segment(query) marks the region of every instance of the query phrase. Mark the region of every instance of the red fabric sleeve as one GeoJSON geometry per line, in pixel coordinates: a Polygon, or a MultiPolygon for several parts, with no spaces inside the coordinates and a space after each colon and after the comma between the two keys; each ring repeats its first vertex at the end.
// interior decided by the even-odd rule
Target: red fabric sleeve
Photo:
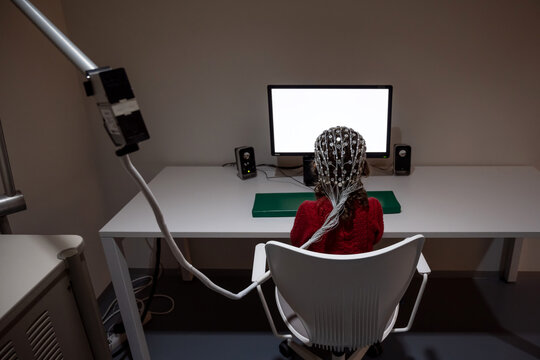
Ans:
{"type": "MultiPolygon", "coordinates": [[[[369,198],[369,208],[356,208],[355,219],[351,225],[341,224],[335,229],[323,235],[319,242],[315,243],[310,246],[309,250],[325,253],[340,254],[351,254],[364,252],[372,250],[374,244],[380,241],[384,232],[383,213],[381,204],[376,198],[369,198]]],[[[306,201],[302,203],[298,209],[290,235],[292,245],[300,247],[311,238],[314,233],[319,229],[330,212],[332,207],[329,201],[326,198],[322,198],[317,201],[306,201]]]]}
{"type": "Polygon", "coordinates": [[[299,206],[295,219],[293,227],[290,233],[291,244],[297,247],[301,246],[312,236],[311,230],[311,226],[309,226],[313,221],[314,219],[309,206],[310,202],[306,201],[299,206]]]}
{"type": "Polygon", "coordinates": [[[384,230],[383,212],[382,207],[379,201],[375,198],[369,198],[370,214],[372,214],[373,220],[374,225],[376,229],[375,232],[375,236],[373,244],[375,244],[379,242],[383,236],[384,230]]]}

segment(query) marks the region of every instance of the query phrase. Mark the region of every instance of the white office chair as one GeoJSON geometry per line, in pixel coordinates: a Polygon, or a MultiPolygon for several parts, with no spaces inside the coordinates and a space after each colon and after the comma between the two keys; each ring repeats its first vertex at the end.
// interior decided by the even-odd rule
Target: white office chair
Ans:
{"type": "Polygon", "coordinates": [[[275,292],[278,310],[291,333],[282,335],[277,332],[261,287],[257,288],[264,309],[273,332],[276,336],[287,340],[279,347],[282,354],[288,357],[291,350],[304,359],[321,359],[307,348],[312,346],[332,351],[332,359],[345,359],[348,352],[356,351],[348,359],[361,359],[367,351],[370,345],[384,340],[390,332],[403,332],[409,330],[416,314],[427,280],[430,269],[421,252],[424,242],[423,235],[417,235],[382,249],[366,253],[351,255],[334,255],[312,252],[274,241],[256,246],[252,280],[259,279],[264,273],[267,261],[276,288],[275,292]],[[399,308],[399,303],[409,285],[415,269],[424,277],[407,326],[403,328],[394,328],[399,308]],[[294,342],[293,338],[298,340],[302,345],[294,342]]]}

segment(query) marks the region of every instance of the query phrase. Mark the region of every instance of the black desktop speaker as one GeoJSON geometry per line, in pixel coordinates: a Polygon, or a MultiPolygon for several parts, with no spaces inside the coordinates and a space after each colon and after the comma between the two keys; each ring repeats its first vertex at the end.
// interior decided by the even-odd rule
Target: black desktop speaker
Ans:
{"type": "Polygon", "coordinates": [[[241,179],[245,179],[257,176],[256,175],[256,165],[254,151],[254,147],[248,147],[242,146],[244,147],[239,147],[235,148],[235,153],[238,175],[241,179]]]}
{"type": "Polygon", "coordinates": [[[307,186],[313,186],[317,182],[318,176],[317,174],[313,156],[304,156],[303,159],[303,176],[304,184],[307,186]]]}
{"type": "Polygon", "coordinates": [[[403,144],[395,144],[394,147],[394,175],[409,175],[411,170],[411,146],[403,144]]]}

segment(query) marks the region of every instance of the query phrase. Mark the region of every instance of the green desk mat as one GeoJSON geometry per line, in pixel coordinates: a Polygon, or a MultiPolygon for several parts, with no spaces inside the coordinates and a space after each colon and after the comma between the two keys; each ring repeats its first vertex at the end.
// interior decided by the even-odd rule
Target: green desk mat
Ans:
{"type": "MultiPolygon", "coordinates": [[[[315,194],[312,192],[299,192],[295,193],[256,193],[252,212],[252,217],[294,217],[300,204],[306,200],[315,200],[315,194]]],[[[401,212],[401,207],[394,194],[393,191],[368,191],[368,196],[373,197],[378,199],[382,206],[384,214],[392,214],[401,212]]]]}

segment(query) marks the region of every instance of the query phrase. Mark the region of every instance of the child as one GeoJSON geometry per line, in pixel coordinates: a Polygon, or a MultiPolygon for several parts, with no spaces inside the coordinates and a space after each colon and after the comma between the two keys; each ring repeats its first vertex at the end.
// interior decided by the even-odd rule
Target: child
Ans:
{"type": "Polygon", "coordinates": [[[315,163],[319,178],[315,188],[316,201],[306,201],[301,204],[297,212],[293,228],[290,234],[292,245],[323,253],[338,254],[353,254],[371,251],[374,245],[381,239],[384,229],[382,207],[377,199],[368,197],[360,178],[369,175],[369,169],[366,159],[365,141],[361,135],[352,129],[344,127],[334,127],[324,131],[315,141],[315,163]]]}

